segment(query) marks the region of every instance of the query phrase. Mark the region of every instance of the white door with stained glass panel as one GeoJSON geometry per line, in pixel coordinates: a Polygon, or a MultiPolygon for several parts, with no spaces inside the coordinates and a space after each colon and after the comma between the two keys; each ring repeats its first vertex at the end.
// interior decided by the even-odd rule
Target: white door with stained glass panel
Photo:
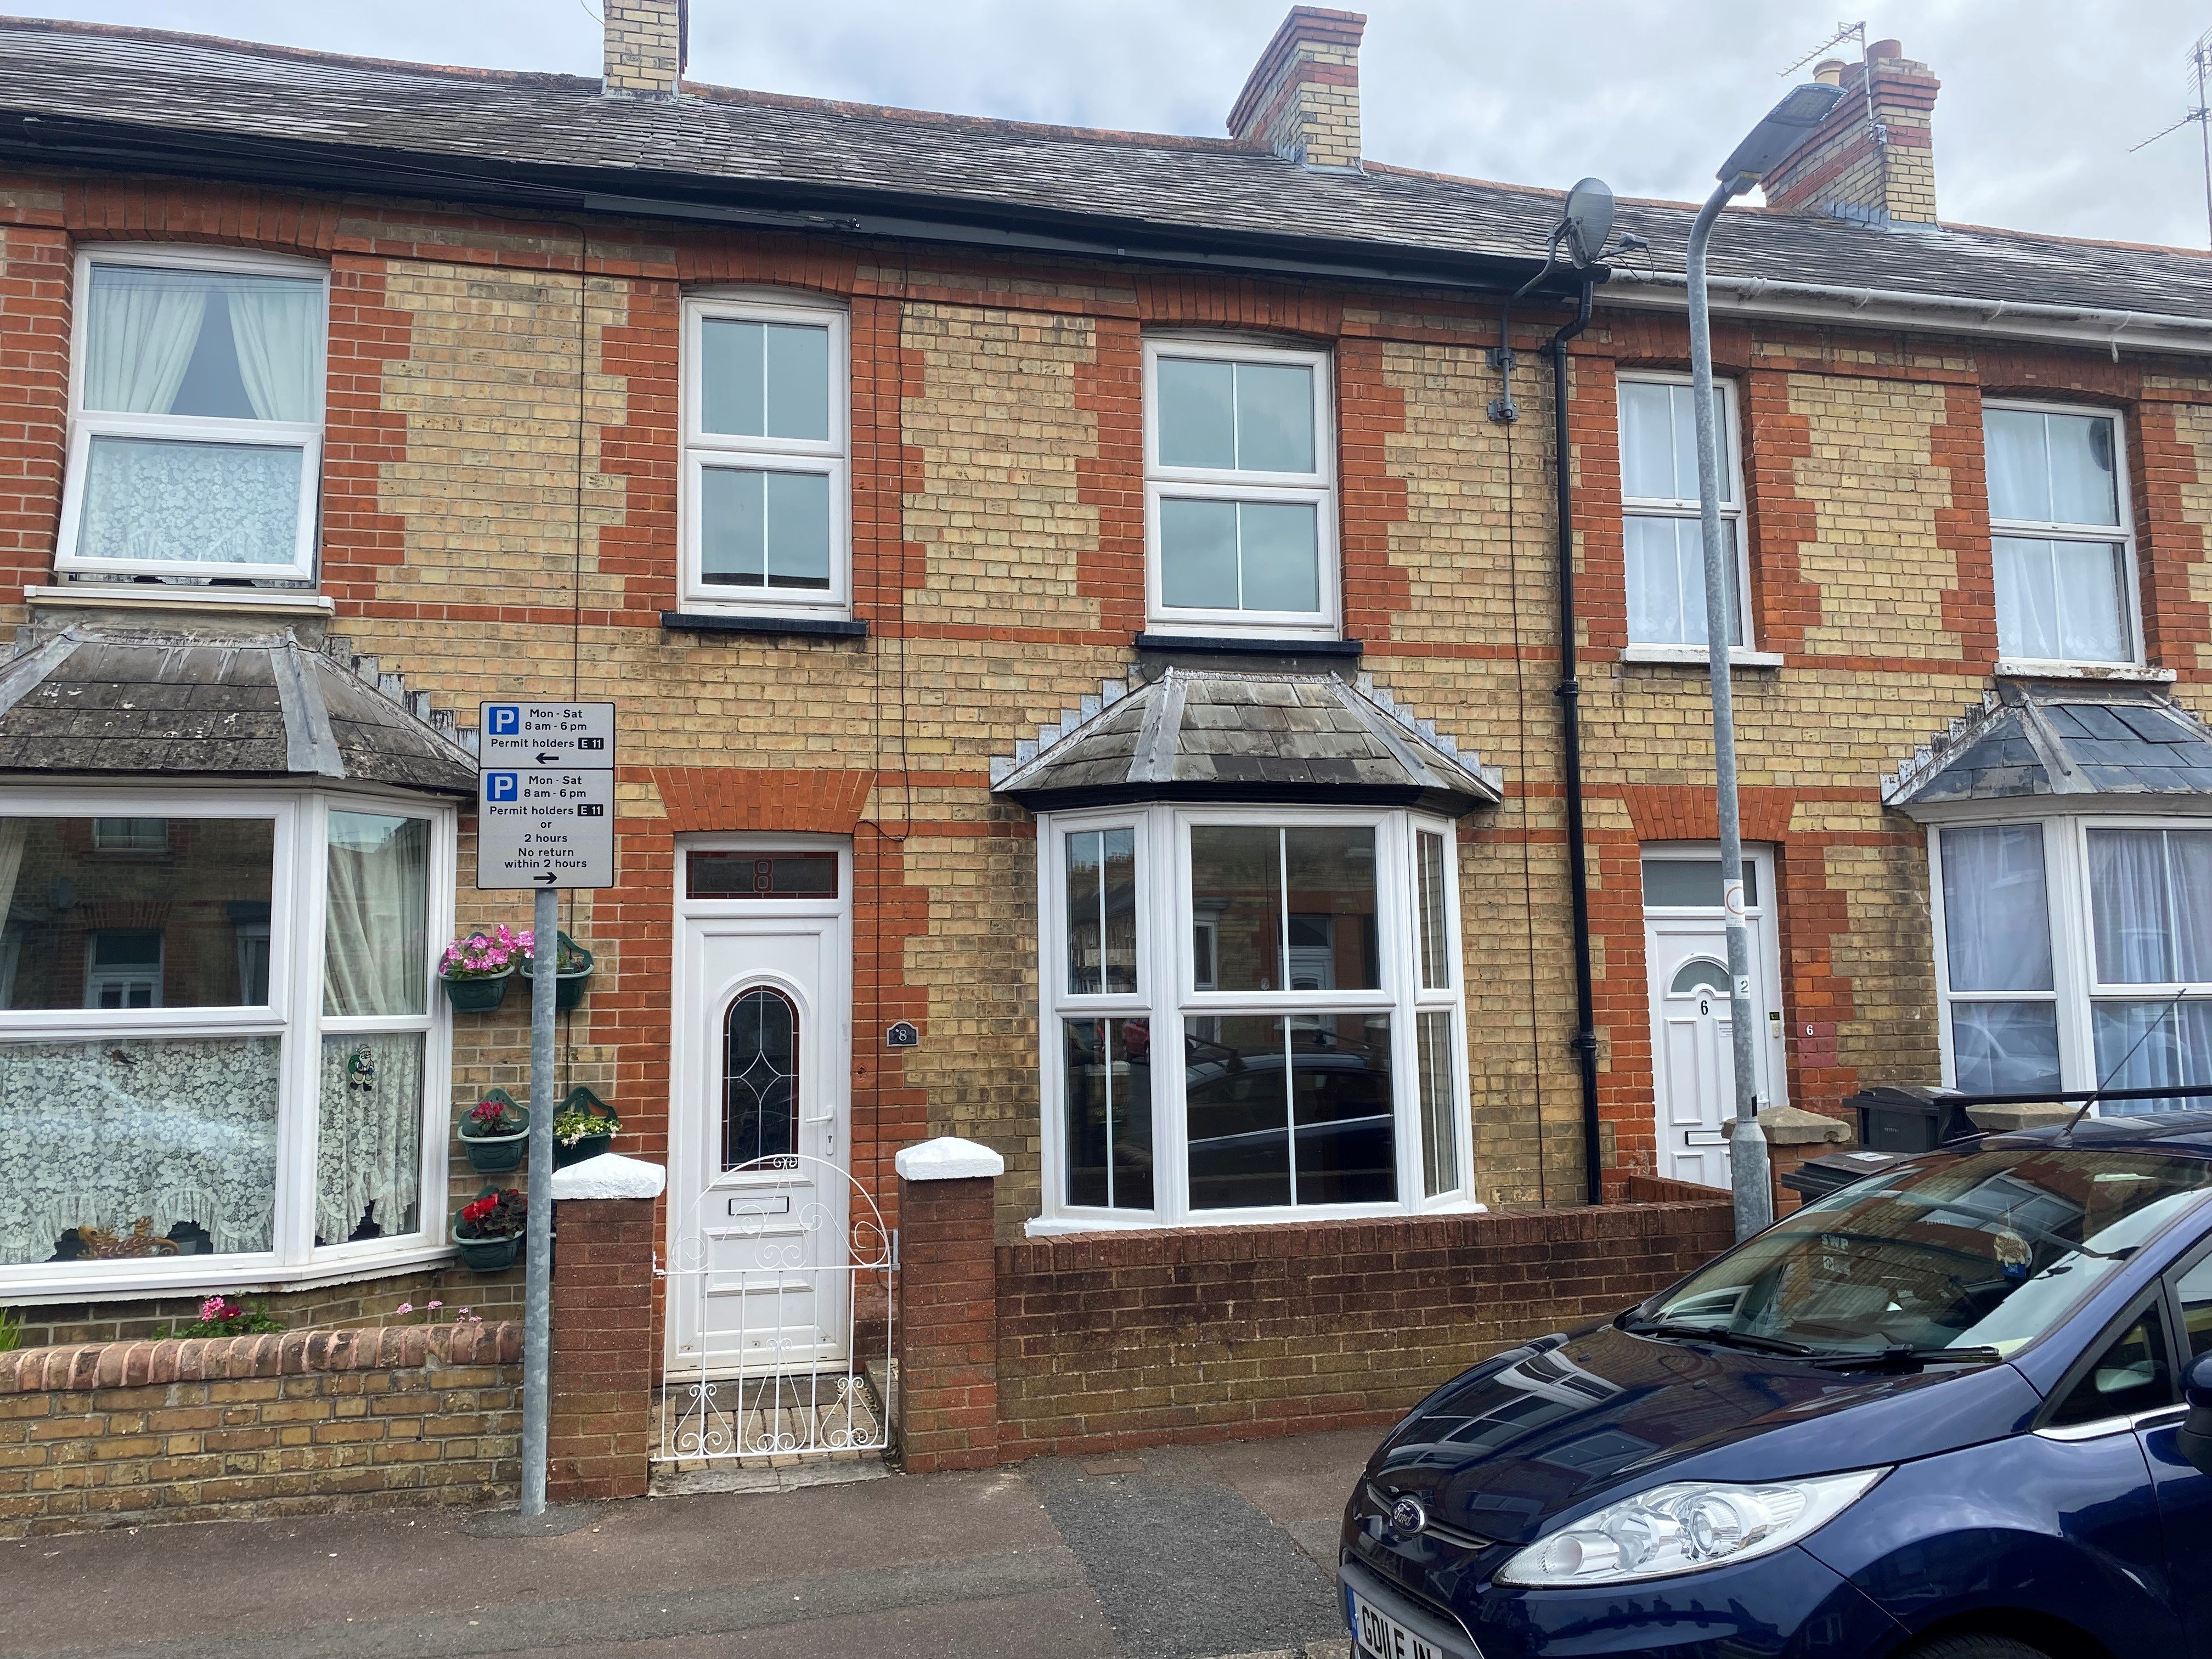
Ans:
{"type": "Polygon", "coordinates": [[[846,1360],[851,1341],[847,1121],[850,963],[848,866],[842,850],[685,848],[681,863],[671,1134],[671,1285],[666,1322],[669,1364],[725,1375],[846,1360]]]}
{"type": "MultiPolygon", "coordinates": [[[[1729,1144],[1734,1103],[1733,1028],[1717,854],[1692,852],[1680,855],[1647,855],[1644,861],[1647,969],[1650,981],[1658,1173],[1666,1176],[1722,1188],[1730,1183],[1729,1144]]],[[[1765,854],[1746,850],[1745,861],[1752,983],[1751,1002],[1762,1028],[1753,1044],[1754,1083],[1763,1105],[1784,1103],[1785,1073],[1778,951],[1771,905],[1772,865],[1765,854]]]]}

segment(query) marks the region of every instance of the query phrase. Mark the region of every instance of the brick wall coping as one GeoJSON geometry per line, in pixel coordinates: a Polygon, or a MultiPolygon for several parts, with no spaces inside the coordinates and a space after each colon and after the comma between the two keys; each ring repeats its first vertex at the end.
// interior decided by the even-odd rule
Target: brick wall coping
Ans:
{"type": "Polygon", "coordinates": [[[0,1395],[165,1384],[173,1382],[419,1368],[427,1364],[476,1365],[520,1362],[523,1328],[515,1322],[471,1322],[447,1325],[395,1326],[213,1338],[144,1340],[40,1347],[0,1354],[0,1395]]]}
{"type": "Polygon", "coordinates": [[[1364,1253],[1536,1245],[1630,1237],[1707,1211],[1734,1212],[1727,1193],[1567,1209],[1499,1206],[1485,1212],[1237,1226],[1103,1231],[1039,1237],[996,1247],[1001,1273],[1033,1273],[1179,1262],[1324,1257],[1341,1260],[1364,1253]]]}
{"type": "Polygon", "coordinates": [[[948,1135],[902,1148],[895,1156],[896,1172],[903,1179],[918,1182],[997,1177],[1005,1172],[1005,1158],[993,1149],[970,1140],[948,1135]]]}
{"type": "Polygon", "coordinates": [[[611,1152],[604,1152],[555,1171],[551,1178],[550,1196],[555,1200],[619,1199],[656,1200],[665,1188],[666,1176],[665,1167],[611,1152]]]}

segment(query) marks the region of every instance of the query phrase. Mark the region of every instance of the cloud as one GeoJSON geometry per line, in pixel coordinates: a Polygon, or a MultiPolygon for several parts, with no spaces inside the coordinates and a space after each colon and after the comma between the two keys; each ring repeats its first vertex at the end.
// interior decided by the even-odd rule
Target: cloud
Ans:
{"type": "MultiPolygon", "coordinates": [[[[1483,0],[1375,0],[1362,52],[1365,150],[1377,161],[1510,181],[1559,186],[1595,173],[1623,194],[1702,198],[1718,160],[1787,85],[1778,71],[1833,31],[1832,0],[1553,0],[1546,6],[1483,0]]],[[[2203,19],[2189,0],[1887,0],[1868,20],[1874,38],[1897,37],[1944,81],[1936,128],[1940,203],[1947,219],[2121,240],[2206,245],[2203,152],[2192,127],[2130,155],[2128,148],[2189,110],[2183,58],[2203,19]]],[[[769,7],[747,0],[692,0],[694,77],[765,90],[1075,125],[1218,136],[1231,102],[1285,8],[1280,0],[829,0],[769,7]]],[[[599,27],[581,0],[400,0],[304,8],[289,0],[81,0],[33,11],[400,58],[597,74],[599,27]]]]}

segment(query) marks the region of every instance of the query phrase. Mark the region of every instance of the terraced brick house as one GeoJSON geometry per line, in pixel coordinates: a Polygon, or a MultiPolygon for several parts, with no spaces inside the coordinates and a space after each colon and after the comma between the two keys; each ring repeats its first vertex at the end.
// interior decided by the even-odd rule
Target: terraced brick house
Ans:
{"type": "MultiPolygon", "coordinates": [[[[1688,208],[1623,203],[1633,247],[1582,275],[1556,265],[1500,327],[1504,301],[1545,267],[1559,193],[1393,168],[1361,153],[1357,15],[1293,9],[1213,139],[1085,131],[808,100],[688,82],[680,0],[610,11],[605,79],[453,70],[87,24],[0,22],[0,597],[17,641],[0,688],[0,1299],[52,1329],[125,1329],[214,1289],[388,1308],[450,1268],[458,1111],[526,1078],[526,1000],[457,1014],[433,975],[447,940],[528,913],[473,884],[476,708],[495,691],[618,704],[618,885],[566,899],[562,927],[596,957],[586,996],[560,1020],[560,1073],[621,1112],[619,1150],[668,1165],[668,1259],[700,1247],[703,1195],[750,1159],[809,1159],[893,1214],[892,1154],[947,1133],[1000,1152],[999,1236],[1446,1218],[1487,1206],[1616,1200],[1638,1172],[1721,1183],[1722,949],[1681,260],[1688,208]]],[[[1997,1088],[2212,1080],[2212,738],[2194,711],[2212,674],[2212,269],[2203,254],[1951,225],[1937,218],[1930,71],[1887,42],[1820,73],[1860,88],[1717,240],[1714,261],[1764,1094],[1820,1110],[1876,1080],[1997,1088]]]]}

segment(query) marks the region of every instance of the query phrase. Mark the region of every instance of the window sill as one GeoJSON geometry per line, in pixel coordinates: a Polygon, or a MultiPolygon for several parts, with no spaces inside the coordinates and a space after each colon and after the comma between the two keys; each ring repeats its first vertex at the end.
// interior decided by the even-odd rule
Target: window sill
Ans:
{"type": "Polygon", "coordinates": [[[33,608],[152,608],[326,617],[335,614],[335,602],[327,596],[303,590],[198,586],[116,582],[88,582],[51,586],[31,586],[23,590],[26,602],[33,608]]]}
{"type": "Polygon", "coordinates": [[[2141,665],[2087,664],[2036,659],[2000,659],[1995,671],[1999,678],[2094,681],[2144,684],[2172,684],[2178,678],[2177,671],[2141,665]]]}
{"type": "Polygon", "coordinates": [[[670,611],[661,613],[660,623],[665,631],[764,636],[792,636],[848,639],[866,637],[869,630],[866,622],[839,619],[670,611]]]}
{"type": "Polygon", "coordinates": [[[168,1257],[159,1270],[104,1272],[64,1271],[70,1264],[38,1264],[0,1270],[0,1297],[16,1306],[141,1299],[216,1291],[234,1294],[275,1293],[307,1290],[378,1278],[458,1259],[453,1245],[442,1241],[334,1261],[326,1259],[286,1269],[234,1256],[168,1257]]]}
{"type": "MultiPolygon", "coordinates": [[[[1629,663],[1692,666],[1706,669],[1711,659],[1705,647],[1691,645],[1631,644],[1622,649],[1620,660],[1629,663]]],[[[1732,668],[1778,669],[1784,665],[1784,656],[1779,653],[1753,650],[1747,647],[1732,647],[1729,656],[1732,668]]]]}
{"type": "Polygon", "coordinates": [[[1215,1220],[1194,1214],[1171,1222],[1152,1215],[1111,1217],[1038,1216],[1024,1222],[1025,1237],[1059,1237],[1088,1233],[1219,1231],[1257,1226],[1290,1227],[1347,1221],[1408,1221],[1488,1213],[1488,1206],[1469,1199],[1435,1204],[1417,1211],[1397,1206],[1346,1206],[1297,1215],[1239,1216],[1215,1220]]]}
{"type": "Polygon", "coordinates": [[[1359,640],[1317,637],[1188,635],[1146,631],[1135,634],[1133,643],[1138,650],[1179,653],[1226,654],[1358,658],[1363,653],[1364,643],[1359,640]]]}

